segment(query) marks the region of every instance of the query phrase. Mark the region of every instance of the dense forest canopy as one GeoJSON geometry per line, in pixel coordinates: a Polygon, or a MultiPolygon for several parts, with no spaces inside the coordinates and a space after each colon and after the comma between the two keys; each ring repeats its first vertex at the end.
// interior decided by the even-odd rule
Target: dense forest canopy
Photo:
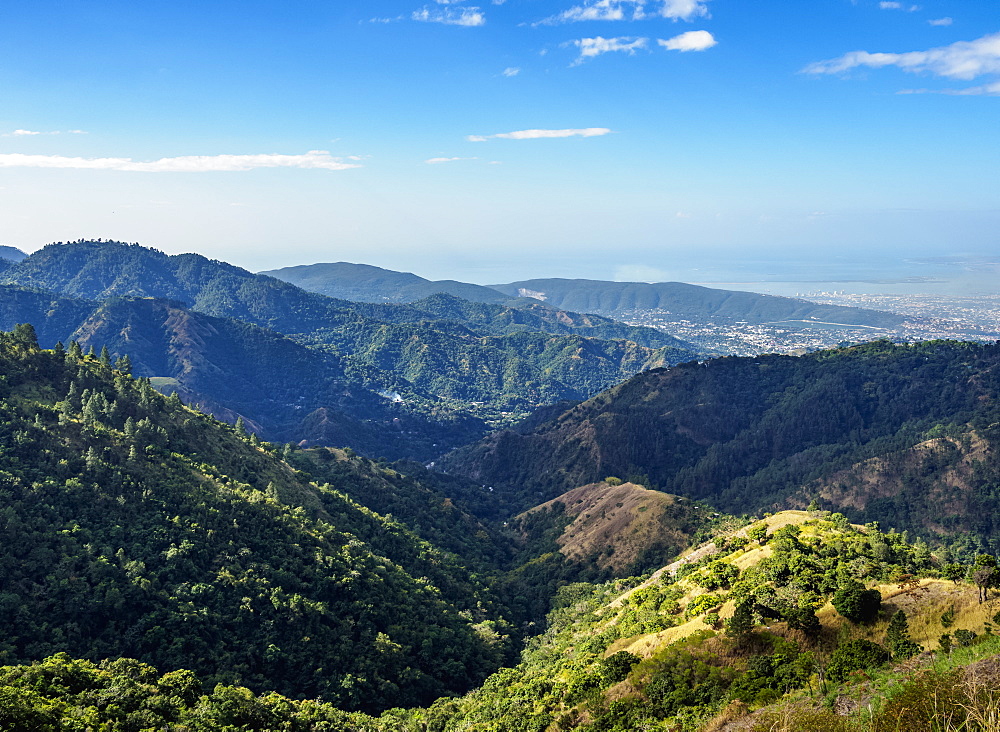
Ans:
{"type": "Polygon", "coordinates": [[[801,356],[727,357],[646,372],[579,405],[572,406],[529,431],[504,431],[445,457],[443,468],[518,495],[526,506],[609,475],[629,477],[655,488],[704,501],[732,513],[754,512],[788,504],[805,506],[813,500],[863,520],[877,519],[894,526],[952,534],[966,531],[995,540],[1000,472],[994,447],[997,441],[1000,345],[941,341],[899,346],[884,341],[801,356]]]}

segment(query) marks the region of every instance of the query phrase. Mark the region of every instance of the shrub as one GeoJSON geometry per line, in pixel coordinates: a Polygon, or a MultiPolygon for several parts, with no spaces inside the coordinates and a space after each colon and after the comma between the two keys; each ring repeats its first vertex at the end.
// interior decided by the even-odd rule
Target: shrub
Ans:
{"type": "Polygon", "coordinates": [[[849,580],[840,587],[832,598],[832,603],[837,612],[852,622],[856,623],[869,622],[877,616],[882,601],[881,594],[876,590],[866,590],[860,582],[849,580]]]}
{"type": "Polygon", "coordinates": [[[625,679],[634,667],[641,659],[630,652],[622,650],[601,661],[600,666],[600,672],[609,684],[617,683],[625,679]]]}
{"type": "Polygon", "coordinates": [[[886,663],[889,659],[889,651],[882,646],[864,639],[857,639],[840,646],[832,655],[830,663],[827,669],[827,676],[831,681],[838,682],[846,680],[849,675],[855,671],[877,667],[886,663]]]}
{"type": "Polygon", "coordinates": [[[967,647],[973,644],[977,636],[976,632],[966,629],[957,629],[953,635],[955,640],[960,646],[967,647]]]}

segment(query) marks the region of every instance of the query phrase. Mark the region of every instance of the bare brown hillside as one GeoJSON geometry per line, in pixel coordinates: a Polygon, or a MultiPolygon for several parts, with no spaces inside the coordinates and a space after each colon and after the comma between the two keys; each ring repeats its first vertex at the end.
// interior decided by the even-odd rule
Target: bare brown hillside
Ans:
{"type": "Polygon", "coordinates": [[[572,561],[583,562],[593,561],[599,568],[620,574],[650,564],[660,563],[672,557],[689,544],[698,526],[697,510],[685,499],[630,483],[616,485],[600,482],[578,487],[519,516],[517,520],[546,510],[571,519],[557,540],[561,553],[572,561]]]}

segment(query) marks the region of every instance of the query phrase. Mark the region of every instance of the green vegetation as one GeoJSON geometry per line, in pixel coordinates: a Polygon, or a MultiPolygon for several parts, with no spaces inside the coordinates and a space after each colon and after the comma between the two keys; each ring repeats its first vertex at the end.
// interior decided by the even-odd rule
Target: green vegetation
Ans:
{"type": "MultiPolygon", "coordinates": [[[[577,583],[560,589],[545,632],[530,643],[517,667],[495,673],[480,688],[460,699],[441,700],[429,709],[410,711],[410,724],[435,722],[438,730],[565,730],[702,729],[715,715],[744,715],[786,699],[803,699],[818,706],[802,717],[823,718],[822,698],[835,694],[838,683],[847,694],[857,679],[866,679],[890,660],[889,645],[900,658],[913,654],[905,613],[885,611],[874,626],[855,626],[830,608],[828,601],[849,577],[864,583],[887,583],[903,577],[936,576],[935,564],[900,534],[846,525],[832,517],[812,518],[800,513],[769,518],[772,538],[765,547],[745,546],[726,554],[709,554],[687,565],[674,577],[636,578],[600,584],[577,583]],[[732,588],[710,591],[702,584],[727,564],[739,572],[727,572],[732,588]],[[713,607],[729,620],[724,635],[697,619],[713,607]]],[[[886,601],[891,609],[908,597],[905,591],[886,601]]]]}
{"type": "Polygon", "coordinates": [[[438,294],[415,306],[353,303],[305,291],[287,283],[192,254],[169,256],[148,248],[114,242],[82,241],[48,246],[6,269],[0,278],[0,328],[27,321],[35,324],[43,346],[76,339],[86,346],[107,347],[113,357],[129,353],[138,376],[175,378],[183,398],[231,424],[241,414],[261,436],[274,441],[349,446],[368,455],[427,460],[484,435],[487,423],[509,425],[536,407],[561,400],[586,398],[642,370],[696,357],[686,344],[652,329],[630,327],[602,318],[559,312],[537,305],[526,310],[464,301],[438,294]]]}
{"type": "Polygon", "coordinates": [[[466,562],[426,542],[400,523],[361,506],[335,487],[338,483],[363,492],[362,480],[382,481],[379,472],[360,462],[333,484],[315,484],[280,460],[279,449],[183,406],[177,397],[163,398],[148,382],[112,368],[107,357],[86,356],[74,341],[68,350],[39,350],[32,326],[20,326],[0,337],[0,575],[5,579],[0,600],[0,659],[9,664],[37,660],[59,652],[94,660],[128,656],[164,669],[188,668],[207,684],[238,684],[299,698],[316,696],[344,708],[376,711],[394,705],[428,702],[441,694],[469,689],[500,663],[510,648],[504,614],[472,557],[466,562]]]}
{"type": "Polygon", "coordinates": [[[446,457],[441,463],[449,472],[471,476],[530,504],[607,476],[646,475],[652,488],[704,501],[732,514],[811,505],[843,512],[854,521],[880,520],[883,524],[926,534],[974,537],[962,549],[975,551],[978,540],[988,552],[998,534],[1000,467],[997,444],[1000,439],[1000,346],[940,341],[906,345],[878,342],[795,357],[772,355],[749,358],[723,358],[646,372],[583,403],[571,407],[528,432],[502,431],[446,457]]]}

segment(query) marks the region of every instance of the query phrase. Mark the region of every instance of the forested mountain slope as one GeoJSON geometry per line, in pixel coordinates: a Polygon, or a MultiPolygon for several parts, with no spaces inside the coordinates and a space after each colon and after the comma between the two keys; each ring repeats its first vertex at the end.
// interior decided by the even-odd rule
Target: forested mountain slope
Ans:
{"type": "Polygon", "coordinates": [[[22,251],[14,247],[0,245],[0,259],[10,262],[16,262],[24,259],[27,255],[22,251]]]}
{"type": "Polygon", "coordinates": [[[431,281],[413,274],[384,269],[372,265],[339,262],[285,267],[260,273],[291,283],[307,290],[342,299],[364,302],[383,303],[409,303],[440,293],[447,294],[470,301],[488,303],[503,303],[511,298],[489,287],[451,280],[431,281]]]}
{"type": "Polygon", "coordinates": [[[379,391],[398,392],[425,411],[444,408],[500,418],[499,411],[524,411],[548,402],[585,397],[645,368],[688,360],[695,355],[674,339],[654,331],[607,323],[598,325],[568,316],[523,318],[532,322],[514,322],[499,305],[471,309],[466,317],[455,301],[427,303],[436,313],[405,305],[374,305],[336,300],[194,254],[171,256],[139,246],[108,242],[78,242],[48,246],[2,273],[1,282],[28,288],[41,288],[72,297],[99,300],[115,297],[151,297],[176,301],[201,314],[242,321],[286,335],[304,345],[341,357],[351,384],[379,391]],[[649,344],[585,337],[615,331],[614,335],[640,338],[649,344]]]}
{"type": "Polygon", "coordinates": [[[891,518],[897,528],[971,530],[984,537],[997,537],[995,517],[1000,506],[994,487],[1000,471],[995,449],[1000,438],[1000,346],[941,341],[900,346],[882,342],[794,357],[770,355],[753,358],[724,358],[647,372],[566,411],[524,435],[508,430],[448,456],[440,463],[444,469],[519,495],[526,505],[609,475],[634,479],[668,492],[700,499],[728,512],[757,511],[781,504],[793,492],[805,503],[815,497],[860,518],[880,519],[879,506],[896,505],[891,518]],[[905,464],[902,452],[922,449],[929,459],[909,462],[921,475],[899,470],[896,481],[883,481],[862,500],[866,485],[851,478],[855,466],[876,457],[905,464]],[[942,480],[953,467],[962,473],[964,481],[942,480]],[[930,451],[927,441],[937,439],[936,448],[930,451]]]}
{"type": "Polygon", "coordinates": [[[557,309],[529,298],[512,299],[504,305],[479,303],[444,294],[437,294],[411,303],[412,307],[446,320],[457,320],[480,334],[498,336],[525,331],[536,331],[558,335],[574,335],[602,339],[625,339],[650,348],[667,348],[692,351],[694,346],[657,329],[630,325],[597,315],[576,313],[557,309]]]}
{"type": "Polygon", "coordinates": [[[426,702],[442,694],[467,689],[495,667],[505,653],[503,614],[484,580],[491,540],[470,516],[455,516],[455,531],[468,532],[469,556],[461,560],[419,538],[402,524],[364,508],[338,489],[339,482],[362,492],[367,481],[413,489],[361,462],[332,484],[317,485],[282,461],[273,447],[158,394],[145,379],[133,379],[103,358],[85,357],[75,343],[67,352],[39,350],[31,326],[0,334],[0,570],[0,657],[7,663],[30,661],[58,652],[95,659],[129,656],[169,669],[190,668],[208,683],[236,681],[259,691],[276,690],[294,697],[321,697],[349,710],[426,702]]]}
{"type": "Polygon", "coordinates": [[[718,318],[758,323],[804,320],[883,327],[894,327],[903,321],[902,316],[886,312],[850,307],[822,305],[798,299],[746,292],[717,289],[677,282],[656,283],[616,282],[594,280],[553,278],[529,280],[490,286],[506,295],[535,297],[555,307],[583,312],[593,312],[614,317],[631,311],[657,309],[669,311],[673,316],[699,321],[718,318]]]}
{"type": "Polygon", "coordinates": [[[232,424],[241,416],[250,428],[271,441],[350,446],[368,455],[431,460],[449,446],[463,445],[484,435],[487,428],[482,421],[446,408],[422,408],[419,402],[434,403],[432,394],[418,392],[414,404],[390,399],[379,392],[389,388],[408,388],[406,381],[386,375],[382,381],[345,366],[343,357],[327,350],[311,349],[274,331],[230,318],[217,318],[190,310],[177,301],[143,298],[113,298],[99,303],[10,286],[0,286],[0,329],[22,322],[33,323],[43,346],[76,339],[85,349],[106,347],[113,356],[128,354],[134,374],[153,378],[154,385],[166,393],[177,390],[185,401],[232,424]]]}

